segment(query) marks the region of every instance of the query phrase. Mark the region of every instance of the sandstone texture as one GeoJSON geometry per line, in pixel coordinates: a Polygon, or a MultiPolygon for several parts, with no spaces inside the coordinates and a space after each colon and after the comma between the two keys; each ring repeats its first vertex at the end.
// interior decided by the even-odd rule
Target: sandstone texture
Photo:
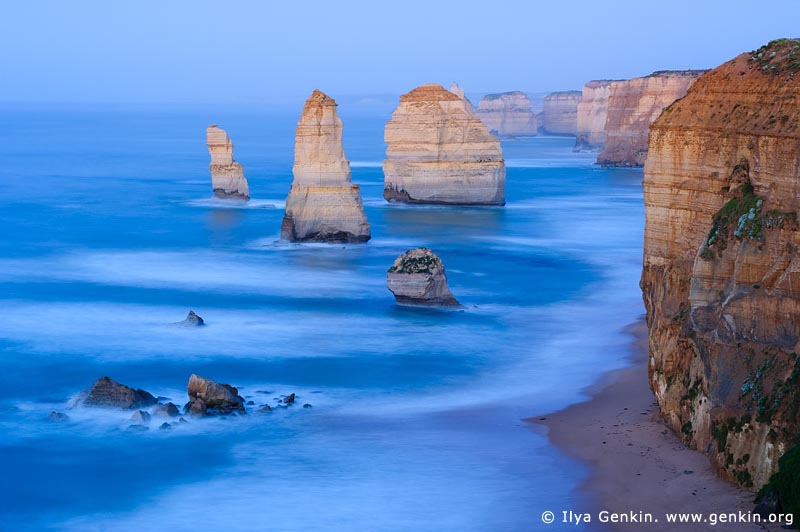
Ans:
{"type": "Polygon", "coordinates": [[[611,86],[616,81],[608,80],[594,80],[589,82],[584,86],[581,98],[577,108],[577,126],[575,151],[601,151],[605,145],[606,137],[605,130],[611,86]]]}
{"type": "Polygon", "coordinates": [[[383,165],[385,179],[384,198],[391,202],[438,204],[504,205],[505,201],[505,166],[499,141],[475,115],[468,100],[435,84],[425,84],[400,97],[400,103],[385,128],[385,140],[388,146],[386,159],[383,165]]]}
{"type": "Polygon", "coordinates": [[[78,403],[87,406],[110,407],[126,409],[136,409],[156,404],[157,400],[152,394],[140,389],[134,389],[116,382],[108,377],[103,376],[99,379],[87,390],[80,397],[78,403]]]}
{"type": "Polygon", "coordinates": [[[295,149],[294,178],[286,203],[286,209],[281,229],[281,239],[300,242],[364,242],[370,239],[370,227],[365,215],[358,185],[352,184],[350,164],[345,156],[342,143],[342,122],[336,112],[337,102],[319,90],[315,90],[305,103],[296,131],[295,149]]]}
{"type": "Polygon", "coordinates": [[[417,248],[408,251],[396,259],[387,273],[387,286],[394,295],[397,302],[401,304],[431,306],[459,306],[458,302],[448,288],[445,270],[440,258],[427,248],[417,248]]]}
{"type": "Polygon", "coordinates": [[[242,166],[233,159],[233,144],[225,130],[211,124],[207,129],[207,145],[211,158],[210,169],[212,177],[212,185],[215,196],[221,198],[245,200],[250,199],[248,184],[244,174],[242,166]]]}
{"type": "MultiPolygon", "coordinates": [[[[723,476],[753,489],[765,484],[778,467],[779,458],[797,443],[800,432],[800,254],[800,231],[797,214],[800,203],[800,40],[782,40],[739,56],[698,78],[683,98],[667,108],[651,127],[644,182],[646,213],[644,265],[641,281],[649,331],[649,375],[664,418],[691,446],[708,454],[723,476]]],[[[672,86],[669,99],[694,80],[692,75],[659,75],[636,83],[672,86]]],[[[654,96],[643,109],[667,105],[654,96]]]]}
{"type": "Polygon", "coordinates": [[[493,134],[503,137],[530,136],[536,135],[538,126],[535,116],[531,109],[531,101],[525,93],[518,91],[495,94],[491,94],[484,96],[478,105],[477,116],[493,134]]]}
{"type": "Polygon", "coordinates": [[[542,118],[541,127],[544,132],[549,134],[564,135],[576,135],[577,131],[577,125],[578,105],[581,100],[582,91],[563,91],[549,94],[543,98],[542,118]]]}
{"type": "Polygon", "coordinates": [[[204,416],[218,414],[229,414],[235,412],[245,413],[244,400],[238,393],[238,389],[227,384],[223,384],[192,374],[189,380],[187,390],[189,401],[185,406],[185,413],[204,416]]]}
{"type": "Polygon", "coordinates": [[[609,167],[629,167],[642,166],[647,156],[649,128],[655,119],[671,104],[685,95],[689,87],[706,71],[698,70],[688,71],[666,71],[656,72],[648,76],[613,82],[610,89],[605,130],[605,147],[597,159],[598,164],[609,167]]]}

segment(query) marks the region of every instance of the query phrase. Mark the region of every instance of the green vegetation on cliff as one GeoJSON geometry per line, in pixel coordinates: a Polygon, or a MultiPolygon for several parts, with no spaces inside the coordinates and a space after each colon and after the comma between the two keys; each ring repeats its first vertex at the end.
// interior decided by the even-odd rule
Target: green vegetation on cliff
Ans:
{"type": "Polygon", "coordinates": [[[781,38],[772,41],[756,50],[751,52],[750,61],[757,63],[763,72],[773,74],[782,74],[786,73],[793,74],[800,71],[800,39],[781,38]]]}

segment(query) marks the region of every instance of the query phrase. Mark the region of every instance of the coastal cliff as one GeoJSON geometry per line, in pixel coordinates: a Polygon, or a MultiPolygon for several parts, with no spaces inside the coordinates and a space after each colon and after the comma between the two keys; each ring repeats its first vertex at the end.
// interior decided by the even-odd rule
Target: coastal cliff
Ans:
{"type": "Polygon", "coordinates": [[[485,95],[478,104],[477,113],[478,117],[492,133],[503,137],[532,136],[536,135],[538,126],[535,116],[531,109],[531,101],[525,93],[517,91],[485,95]]]}
{"type": "Polygon", "coordinates": [[[575,151],[601,151],[605,145],[606,137],[605,130],[611,86],[615,81],[607,80],[594,80],[589,82],[583,87],[581,99],[577,108],[577,126],[575,151]]]}
{"type": "Polygon", "coordinates": [[[602,166],[615,167],[642,166],[647,156],[648,142],[648,134],[650,126],[666,107],[685,95],[689,87],[706,71],[698,70],[688,71],[660,71],[647,76],[611,83],[605,127],[605,147],[596,162],[602,166]]]}
{"type": "Polygon", "coordinates": [[[577,131],[577,112],[582,93],[579,91],[564,91],[550,94],[544,97],[542,104],[543,106],[541,127],[543,132],[551,134],[568,135],[575,135],[577,131]]]}
{"type": "Polygon", "coordinates": [[[321,91],[315,90],[305,103],[296,131],[295,158],[293,169],[294,178],[286,202],[286,209],[281,228],[281,239],[304,242],[364,242],[370,239],[370,227],[365,215],[358,185],[352,184],[350,164],[345,156],[342,143],[342,122],[336,112],[337,103],[321,91]]]}
{"type": "Polygon", "coordinates": [[[778,459],[796,443],[800,434],[800,265],[800,229],[796,215],[800,204],[800,40],[781,39],[757,50],[739,56],[700,77],[684,97],[666,109],[651,127],[644,182],[646,217],[642,286],[649,330],[649,377],[664,418],[691,446],[708,454],[723,476],[753,489],[764,485],[778,468],[778,459]]]}
{"type": "Polygon", "coordinates": [[[445,89],[439,84],[425,84],[401,96],[400,103],[385,128],[386,156],[383,166],[385,179],[384,198],[391,202],[446,204],[502,205],[505,201],[505,166],[500,142],[472,112],[472,106],[467,99],[445,89]]]}
{"type": "Polygon", "coordinates": [[[210,169],[212,176],[212,184],[214,195],[220,198],[250,200],[248,184],[243,171],[243,167],[233,159],[233,144],[226,131],[215,125],[210,125],[206,132],[208,149],[211,158],[210,169]]]}

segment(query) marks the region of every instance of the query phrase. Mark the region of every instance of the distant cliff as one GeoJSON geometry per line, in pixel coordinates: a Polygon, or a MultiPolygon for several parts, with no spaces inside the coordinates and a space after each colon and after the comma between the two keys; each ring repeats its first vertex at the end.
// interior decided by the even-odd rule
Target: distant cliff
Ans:
{"type": "Polygon", "coordinates": [[[550,94],[543,98],[543,104],[541,128],[546,133],[552,134],[575,135],[577,131],[577,110],[581,97],[581,91],[564,91],[550,94]]]}
{"type": "Polygon", "coordinates": [[[584,86],[581,98],[577,108],[577,116],[576,151],[600,151],[605,146],[606,134],[605,130],[611,86],[615,82],[610,80],[594,80],[589,82],[584,86]]]}
{"type": "Polygon", "coordinates": [[[477,110],[477,116],[492,133],[504,137],[529,136],[536,135],[538,128],[536,119],[531,109],[531,101],[524,92],[515,91],[502,93],[485,95],[479,103],[477,110]]]}
{"type": "Polygon", "coordinates": [[[704,71],[660,71],[647,76],[612,83],[610,87],[607,116],[605,127],[606,138],[604,151],[598,156],[597,163],[605,166],[643,166],[647,153],[649,128],[653,121],[672,103],[685,95],[687,90],[704,71]]]}
{"type": "MultiPolygon", "coordinates": [[[[800,40],[782,39],[725,63],[698,79],[683,98],[669,107],[651,127],[644,182],[646,217],[643,271],[641,281],[649,330],[651,384],[665,419],[692,446],[706,453],[724,476],[752,489],[763,485],[777,468],[779,458],[800,438],[800,231],[797,215],[800,204],[800,40]]],[[[636,83],[675,84],[676,90],[692,77],[662,77],[636,83]]]]}

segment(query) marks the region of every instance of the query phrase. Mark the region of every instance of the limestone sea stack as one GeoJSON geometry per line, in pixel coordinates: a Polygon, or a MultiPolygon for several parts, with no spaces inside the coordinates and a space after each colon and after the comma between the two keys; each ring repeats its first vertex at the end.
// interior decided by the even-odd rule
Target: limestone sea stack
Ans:
{"type": "Polygon", "coordinates": [[[452,307],[460,305],[448,288],[445,270],[440,258],[427,248],[417,248],[408,251],[396,259],[387,273],[387,286],[394,295],[397,302],[401,304],[411,305],[452,307]]]}
{"type": "Polygon", "coordinates": [[[594,80],[587,83],[582,90],[582,96],[577,108],[577,127],[575,151],[601,151],[605,145],[606,135],[605,130],[611,86],[615,81],[607,80],[594,80]]]}
{"type": "Polygon", "coordinates": [[[243,167],[233,159],[233,144],[226,131],[215,125],[207,127],[207,145],[211,158],[210,169],[212,177],[212,184],[214,195],[220,198],[246,200],[250,199],[248,184],[243,171],[243,167]]]}
{"type": "Polygon", "coordinates": [[[485,95],[479,103],[477,110],[477,116],[493,134],[503,137],[532,136],[536,135],[538,128],[535,116],[531,109],[531,101],[525,93],[520,91],[509,92],[485,95]]]}
{"type": "Polygon", "coordinates": [[[664,111],[651,127],[644,181],[646,217],[642,286],[649,330],[649,377],[664,418],[692,447],[707,453],[724,477],[757,490],[777,469],[780,457],[800,440],[800,229],[797,218],[800,207],[800,40],[781,39],[731,60],[699,78],[684,97],[664,111]]]}
{"type": "Polygon", "coordinates": [[[384,198],[391,202],[430,204],[499,205],[505,204],[505,166],[500,142],[475,115],[468,100],[435,84],[425,84],[400,97],[400,103],[385,128],[385,140],[388,146],[386,159],[383,165],[385,180],[384,198]]]}
{"type": "Polygon", "coordinates": [[[581,99],[581,91],[562,91],[549,94],[543,98],[543,103],[541,128],[545,133],[558,135],[575,135],[577,131],[577,115],[578,105],[581,99]]]}
{"type": "Polygon", "coordinates": [[[664,109],[683,96],[696,79],[706,71],[700,70],[660,71],[647,76],[611,83],[605,129],[606,140],[604,149],[597,159],[598,164],[608,167],[619,167],[642,166],[647,156],[649,126],[661,114],[664,109]]]}
{"type": "Polygon", "coordinates": [[[281,228],[281,239],[298,242],[364,242],[370,239],[370,227],[365,215],[358,185],[352,184],[350,165],[344,154],[342,139],[342,122],[336,111],[337,104],[334,100],[319,90],[315,90],[305,103],[296,131],[295,158],[293,169],[294,178],[286,202],[286,209],[281,228]]]}

